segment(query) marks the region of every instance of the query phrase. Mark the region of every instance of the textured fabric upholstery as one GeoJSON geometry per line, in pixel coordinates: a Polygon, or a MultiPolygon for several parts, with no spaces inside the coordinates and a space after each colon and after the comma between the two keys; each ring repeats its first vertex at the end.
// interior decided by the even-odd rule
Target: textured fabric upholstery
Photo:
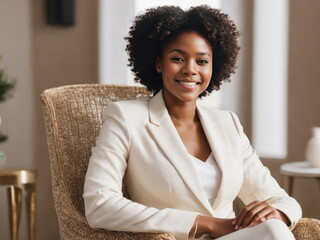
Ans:
{"type": "MultiPolygon", "coordinates": [[[[153,240],[174,240],[175,238],[171,235],[166,233],[162,234],[118,232],[103,230],[93,229],[88,226],[84,213],[83,188],[85,175],[91,153],[91,149],[94,145],[102,123],[102,112],[109,102],[132,99],[139,99],[148,97],[150,94],[144,87],[137,87],[110,85],[88,84],[64,86],[45,90],[41,96],[47,135],[52,181],[53,194],[55,207],[58,217],[61,240],[83,240],[92,239],[99,240],[106,239],[110,240],[117,239],[125,240],[130,239],[153,240]]],[[[294,233],[298,240],[313,240],[320,239],[319,220],[311,219],[302,219],[295,228],[294,233]]],[[[127,196],[124,189],[124,194],[127,196]]]]}
{"type": "Polygon", "coordinates": [[[293,232],[294,235],[297,240],[320,240],[320,220],[311,218],[302,218],[297,224],[293,232]]]}

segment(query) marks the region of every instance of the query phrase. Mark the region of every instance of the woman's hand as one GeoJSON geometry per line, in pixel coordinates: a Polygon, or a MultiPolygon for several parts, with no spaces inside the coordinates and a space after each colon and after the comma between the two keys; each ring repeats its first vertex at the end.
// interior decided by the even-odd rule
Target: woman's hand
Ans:
{"type": "Polygon", "coordinates": [[[268,202],[264,201],[265,202],[255,201],[254,201],[242,209],[240,213],[237,217],[233,222],[236,231],[237,230],[247,227],[251,227],[270,219],[277,219],[281,220],[287,225],[288,225],[290,221],[289,220],[285,214],[271,206],[268,202]]]}
{"type": "MultiPolygon", "coordinates": [[[[198,216],[197,223],[197,227],[196,236],[200,236],[204,234],[209,234],[210,236],[215,238],[220,237],[235,231],[234,226],[232,223],[235,219],[224,219],[206,216],[198,216]]],[[[195,227],[195,223],[190,234],[192,236],[194,235],[195,227]]]]}
{"type": "Polygon", "coordinates": [[[235,231],[234,226],[232,223],[234,220],[235,219],[229,219],[213,218],[213,220],[211,226],[211,230],[209,233],[210,236],[216,238],[226,235],[235,231]]]}

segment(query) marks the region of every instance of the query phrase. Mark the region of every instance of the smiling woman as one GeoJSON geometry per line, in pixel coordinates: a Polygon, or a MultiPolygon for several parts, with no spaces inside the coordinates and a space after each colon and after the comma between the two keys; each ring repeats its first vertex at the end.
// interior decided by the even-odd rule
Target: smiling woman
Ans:
{"type": "Polygon", "coordinates": [[[153,92],[153,97],[145,100],[126,101],[109,103],[103,116],[104,122],[92,154],[88,168],[84,189],[84,197],[87,220],[91,227],[122,231],[170,233],[177,239],[211,239],[242,240],[263,238],[265,240],[290,240],[294,238],[288,227],[293,228],[301,216],[301,210],[299,204],[285,193],[262,164],[252,148],[236,115],[228,111],[215,110],[211,105],[199,105],[198,99],[206,96],[214,90],[218,90],[223,81],[228,81],[235,68],[239,47],[238,42],[239,34],[234,24],[227,15],[207,6],[198,6],[185,11],[178,7],[166,6],[149,9],[143,14],[137,16],[126,40],[130,66],[135,75],[135,79],[153,92]],[[232,203],[237,196],[247,205],[235,216],[232,203]],[[121,192],[123,180],[131,199],[125,198],[121,192]]]}

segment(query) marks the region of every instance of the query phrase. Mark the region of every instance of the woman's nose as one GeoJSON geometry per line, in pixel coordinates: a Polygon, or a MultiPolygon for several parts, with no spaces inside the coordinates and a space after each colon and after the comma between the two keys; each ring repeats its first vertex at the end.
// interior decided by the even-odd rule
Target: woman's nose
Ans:
{"type": "Polygon", "coordinates": [[[186,61],[184,66],[182,70],[183,73],[186,74],[191,75],[195,75],[197,72],[197,66],[195,62],[193,61],[186,61]]]}

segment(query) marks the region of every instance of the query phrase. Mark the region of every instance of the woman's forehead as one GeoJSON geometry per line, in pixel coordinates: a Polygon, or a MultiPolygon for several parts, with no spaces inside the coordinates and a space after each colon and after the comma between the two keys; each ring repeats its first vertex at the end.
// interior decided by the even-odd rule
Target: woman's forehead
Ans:
{"type": "Polygon", "coordinates": [[[201,55],[212,55],[212,51],[210,43],[203,37],[201,35],[194,31],[189,31],[187,32],[182,32],[175,37],[175,38],[170,41],[164,49],[164,52],[168,53],[173,52],[187,53],[188,52],[194,52],[201,55]]]}

